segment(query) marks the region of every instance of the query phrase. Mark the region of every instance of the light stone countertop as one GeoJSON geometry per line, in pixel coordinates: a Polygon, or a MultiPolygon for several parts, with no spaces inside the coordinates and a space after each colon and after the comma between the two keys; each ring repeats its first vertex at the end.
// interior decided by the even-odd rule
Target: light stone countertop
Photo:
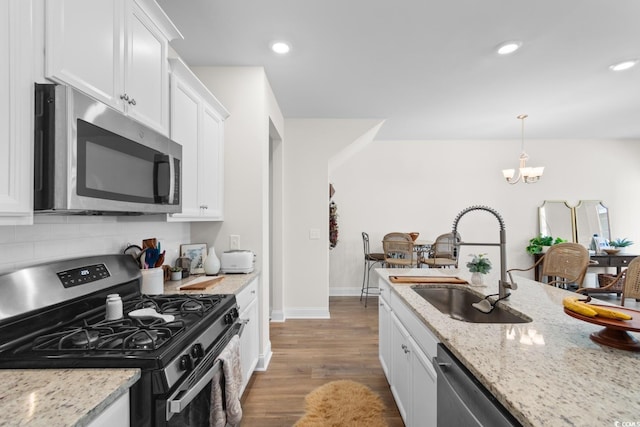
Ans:
{"type": "MultiPolygon", "coordinates": [[[[408,284],[390,283],[392,291],[399,295],[423,322],[438,338],[524,426],[595,426],[640,425],[640,353],[614,349],[594,343],[589,337],[590,333],[601,330],[601,326],[578,320],[564,313],[562,303],[563,297],[577,294],[521,277],[513,276],[520,287],[503,303],[532,318],[533,322],[518,324],[475,324],[455,320],[442,313],[415,293],[408,284]]],[[[378,273],[388,281],[388,275],[451,275],[470,281],[470,273],[462,269],[376,269],[378,273]]],[[[498,274],[485,275],[486,287],[471,287],[484,295],[497,293],[498,274]]],[[[640,338],[635,332],[633,337],[640,338]]]]}
{"type": "MultiPolygon", "coordinates": [[[[140,377],[140,369],[43,369],[34,370],[26,369],[1,369],[0,374],[0,383],[2,387],[0,394],[0,426],[58,427],[67,426],[80,427],[88,424],[114,401],[129,389],[140,377]]],[[[246,274],[234,274],[224,275],[224,279],[218,284],[206,290],[184,291],[177,290],[182,285],[210,279],[206,276],[190,276],[181,281],[166,281],[164,287],[165,294],[179,293],[202,294],[237,294],[257,276],[258,272],[246,274]]]]}
{"type": "Polygon", "coordinates": [[[75,427],[86,426],[112,403],[125,393],[140,377],[140,369],[23,369],[15,370],[3,368],[0,372],[0,383],[3,387],[0,391],[0,426],[56,427],[71,426],[75,427]]]}
{"type": "Polygon", "coordinates": [[[171,294],[179,293],[192,294],[237,294],[252,281],[255,277],[259,275],[259,272],[255,271],[254,272],[245,274],[222,274],[218,276],[210,276],[202,275],[190,276],[180,281],[168,281],[164,283],[164,294],[171,294]],[[216,277],[223,277],[223,280],[205,290],[179,290],[181,286],[197,283],[215,278],[216,277]]]}

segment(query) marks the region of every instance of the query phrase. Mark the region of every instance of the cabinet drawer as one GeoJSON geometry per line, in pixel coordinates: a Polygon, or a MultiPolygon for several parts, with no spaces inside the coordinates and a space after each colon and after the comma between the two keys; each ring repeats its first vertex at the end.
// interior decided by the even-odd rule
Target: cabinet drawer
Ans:
{"type": "Polygon", "coordinates": [[[611,265],[610,262],[610,257],[608,256],[604,256],[594,255],[589,258],[593,261],[595,261],[599,264],[595,265],[598,267],[607,267],[611,265]]]}
{"type": "Polygon", "coordinates": [[[384,299],[385,301],[389,302],[391,301],[390,296],[390,286],[388,282],[382,277],[378,275],[378,284],[380,295],[380,297],[384,299]]]}
{"type": "Polygon", "coordinates": [[[239,312],[241,312],[248,307],[251,302],[257,298],[258,281],[256,277],[251,283],[244,288],[241,292],[236,295],[236,299],[239,307],[239,312]]]}
{"type": "Polygon", "coordinates": [[[615,267],[626,267],[634,258],[634,256],[613,256],[609,258],[610,260],[610,266],[615,267]]]}
{"type": "Polygon", "coordinates": [[[391,293],[391,309],[401,321],[422,350],[426,355],[429,360],[436,356],[438,340],[436,336],[428,330],[427,326],[408,308],[400,297],[396,293],[391,293]]]}

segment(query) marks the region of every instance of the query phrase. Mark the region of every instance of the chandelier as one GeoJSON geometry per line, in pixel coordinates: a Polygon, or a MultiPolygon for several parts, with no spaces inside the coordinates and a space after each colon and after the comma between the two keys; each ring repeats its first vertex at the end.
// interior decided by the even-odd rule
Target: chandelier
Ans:
{"type": "Polygon", "coordinates": [[[529,116],[525,114],[521,114],[516,117],[521,120],[522,131],[521,132],[521,153],[519,159],[519,171],[518,175],[514,180],[515,170],[513,169],[504,169],[502,172],[504,177],[509,184],[516,184],[521,180],[525,183],[534,183],[538,181],[542,175],[545,167],[527,167],[526,163],[529,158],[528,154],[524,150],[524,120],[529,116]]]}

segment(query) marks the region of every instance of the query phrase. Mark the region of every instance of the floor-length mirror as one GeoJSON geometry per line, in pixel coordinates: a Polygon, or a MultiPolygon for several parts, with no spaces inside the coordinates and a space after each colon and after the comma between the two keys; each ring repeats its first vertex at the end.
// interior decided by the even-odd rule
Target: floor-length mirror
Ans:
{"type": "Polygon", "coordinates": [[[588,246],[594,234],[607,240],[611,239],[610,225],[607,207],[603,205],[601,201],[595,200],[583,200],[574,208],[577,237],[577,242],[588,246]]]}
{"type": "Polygon", "coordinates": [[[538,208],[539,226],[539,231],[542,236],[551,236],[555,238],[561,238],[569,242],[574,242],[574,232],[572,212],[572,208],[568,205],[566,201],[544,201],[542,205],[538,208]]]}

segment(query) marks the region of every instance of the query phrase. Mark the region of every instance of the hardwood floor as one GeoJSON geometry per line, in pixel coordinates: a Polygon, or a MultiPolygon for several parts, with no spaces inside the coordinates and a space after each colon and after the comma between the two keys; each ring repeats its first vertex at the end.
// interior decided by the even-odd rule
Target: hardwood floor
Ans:
{"type": "Polygon", "coordinates": [[[365,384],[380,396],[386,406],[385,416],[389,427],[404,426],[378,359],[378,307],[376,298],[370,299],[367,309],[358,297],[330,297],[330,320],[304,320],[294,319],[281,323],[270,323],[270,334],[273,356],[267,371],[254,373],[242,398],[243,415],[242,427],[277,427],[292,426],[304,413],[304,397],[315,388],[333,380],[348,379],[365,384]]]}

